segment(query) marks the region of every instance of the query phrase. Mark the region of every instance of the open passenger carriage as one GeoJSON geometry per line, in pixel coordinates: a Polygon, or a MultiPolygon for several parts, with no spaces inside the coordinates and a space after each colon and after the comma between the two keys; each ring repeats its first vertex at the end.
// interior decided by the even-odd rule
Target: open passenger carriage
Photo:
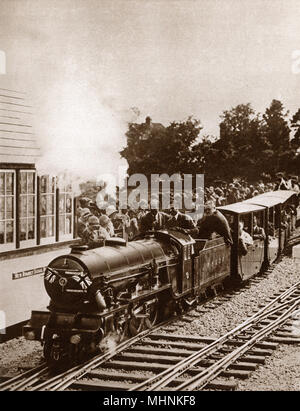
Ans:
{"type": "Polygon", "coordinates": [[[239,234],[240,228],[240,223],[243,223],[244,230],[253,238],[253,223],[254,215],[257,219],[259,227],[266,229],[266,208],[258,205],[249,204],[244,202],[240,202],[220,207],[217,209],[223,213],[230,223],[233,236],[233,243],[231,255],[231,275],[236,278],[244,281],[260,271],[261,267],[267,262],[267,252],[266,239],[253,239],[253,243],[248,245],[246,255],[242,255],[240,251],[240,238],[239,234]]]}
{"type": "Polygon", "coordinates": [[[298,200],[297,195],[294,191],[282,190],[281,191],[269,192],[259,195],[245,201],[245,203],[258,205],[266,207],[266,216],[268,223],[265,228],[266,234],[268,238],[268,259],[269,263],[274,262],[284,247],[288,238],[289,238],[296,227],[297,221],[297,214],[298,200]]]}

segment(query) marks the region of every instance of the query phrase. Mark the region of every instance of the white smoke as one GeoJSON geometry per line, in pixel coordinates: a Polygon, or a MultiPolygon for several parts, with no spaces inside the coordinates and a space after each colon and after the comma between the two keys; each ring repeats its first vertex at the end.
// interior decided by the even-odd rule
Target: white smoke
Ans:
{"type": "Polygon", "coordinates": [[[121,158],[119,152],[126,144],[125,134],[128,123],[137,114],[132,110],[118,108],[116,99],[111,100],[100,95],[98,91],[85,82],[75,82],[70,80],[58,83],[52,89],[47,91],[47,97],[37,109],[38,122],[35,126],[41,148],[41,156],[37,163],[38,174],[51,174],[70,178],[79,191],[79,184],[89,179],[102,180],[109,182],[107,192],[113,189],[113,182],[120,183],[120,173],[123,181],[126,174],[127,162],[121,158]]]}
{"type": "Polygon", "coordinates": [[[116,349],[118,344],[119,336],[115,333],[109,333],[107,336],[102,339],[99,345],[100,350],[104,352],[110,351],[108,352],[113,353],[117,350],[116,349]]]}

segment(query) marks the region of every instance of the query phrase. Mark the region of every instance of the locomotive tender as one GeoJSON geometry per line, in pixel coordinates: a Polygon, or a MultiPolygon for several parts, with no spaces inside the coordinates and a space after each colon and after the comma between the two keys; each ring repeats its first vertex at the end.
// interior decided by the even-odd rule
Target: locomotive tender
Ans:
{"type": "Polygon", "coordinates": [[[279,255],[296,224],[295,211],[298,205],[297,195],[289,190],[262,194],[249,200],[218,208],[229,220],[232,230],[234,243],[232,247],[226,245],[220,236],[211,240],[193,239],[188,235],[172,230],[165,230],[150,232],[140,239],[126,243],[123,239],[115,238],[105,242],[105,246],[91,249],[86,246],[74,246],[69,254],[57,257],[46,268],[44,277],[45,287],[50,298],[49,311],[33,311],[30,322],[23,329],[25,339],[41,341],[44,346],[44,356],[49,363],[59,364],[63,361],[72,362],[80,361],[88,354],[95,352],[101,344],[109,335],[119,342],[128,335],[135,335],[146,328],[150,328],[158,321],[171,315],[174,311],[181,312],[191,305],[198,302],[206,291],[211,290],[228,280],[245,281],[265,267],[279,255]],[[246,223],[248,231],[252,234],[254,214],[266,231],[266,239],[255,239],[246,256],[239,255],[238,240],[238,228],[240,219],[246,223]],[[288,223],[282,224],[282,209],[289,210],[288,223]],[[270,223],[274,224],[274,231],[271,238],[269,231],[270,223]]]}

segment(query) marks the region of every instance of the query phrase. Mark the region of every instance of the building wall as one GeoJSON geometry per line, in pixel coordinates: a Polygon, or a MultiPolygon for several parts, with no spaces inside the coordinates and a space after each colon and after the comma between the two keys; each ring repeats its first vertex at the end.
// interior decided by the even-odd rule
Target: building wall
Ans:
{"type": "Polygon", "coordinates": [[[33,108],[28,101],[27,93],[15,91],[4,88],[0,88],[0,163],[29,164],[34,164],[36,160],[40,155],[40,149],[37,144],[36,137],[33,130],[32,124],[33,108]]]}
{"type": "Polygon", "coordinates": [[[75,241],[76,234],[74,212],[74,199],[71,185],[66,181],[59,180],[56,176],[38,175],[35,165],[40,153],[32,125],[33,110],[26,93],[0,88],[0,338],[5,332],[5,328],[9,328],[30,318],[32,310],[45,309],[50,301],[44,289],[43,275],[44,269],[52,259],[70,251],[68,245],[75,241]]]}
{"type": "Polygon", "coordinates": [[[0,261],[0,271],[1,275],[0,288],[0,294],[1,298],[0,307],[2,321],[0,323],[1,334],[5,333],[4,328],[9,327],[29,319],[31,315],[32,310],[46,309],[49,302],[49,298],[44,288],[44,282],[43,278],[44,268],[48,265],[51,260],[60,255],[67,254],[70,252],[70,247],[63,246],[55,250],[50,248],[37,254],[32,252],[24,256],[17,256],[13,258],[0,261]]]}

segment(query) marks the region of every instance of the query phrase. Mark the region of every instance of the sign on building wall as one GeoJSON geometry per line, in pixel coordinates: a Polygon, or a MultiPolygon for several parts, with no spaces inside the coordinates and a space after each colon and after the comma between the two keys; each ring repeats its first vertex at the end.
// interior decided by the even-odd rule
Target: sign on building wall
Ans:
{"type": "Polygon", "coordinates": [[[43,275],[46,267],[41,267],[33,269],[24,271],[23,271],[15,273],[12,273],[12,279],[14,280],[18,279],[35,275],[43,275]]]}

